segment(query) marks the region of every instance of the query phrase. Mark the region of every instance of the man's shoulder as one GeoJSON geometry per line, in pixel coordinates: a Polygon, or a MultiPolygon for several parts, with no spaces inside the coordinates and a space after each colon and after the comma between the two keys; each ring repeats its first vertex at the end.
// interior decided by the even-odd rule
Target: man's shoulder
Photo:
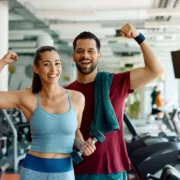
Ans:
{"type": "Polygon", "coordinates": [[[101,77],[103,77],[108,80],[112,80],[113,84],[116,83],[114,84],[119,83],[117,84],[122,83],[123,83],[130,80],[130,71],[125,71],[127,72],[120,72],[116,73],[108,72],[99,72],[100,75],[101,73],[101,77]]]}
{"type": "Polygon", "coordinates": [[[75,81],[71,83],[68,85],[64,86],[65,89],[74,89],[76,84],[77,84],[77,81],[75,81]]]}
{"type": "Polygon", "coordinates": [[[121,80],[125,81],[123,80],[131,78],[130,77],[130,71],[125,71],[127,72],[122,72],[114,73],[113,79],[116,80],[116,79],[121,80]]]}

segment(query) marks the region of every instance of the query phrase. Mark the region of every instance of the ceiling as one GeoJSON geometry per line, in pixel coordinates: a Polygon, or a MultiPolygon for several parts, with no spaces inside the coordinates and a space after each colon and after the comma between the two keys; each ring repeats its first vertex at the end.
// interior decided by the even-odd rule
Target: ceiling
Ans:
{"type": "Polygon", "coordinates": [[[9,48],[19,53],[25,54],[34,52],[38,46],[38,38],[43,35],[47,35],[53,38],[55,47],[62,52],[69,54],[71,54],[73,49],[72,44],[73,39],[82,31],[90,31],[100,38],[102,46],[101,50],[103,57],[99,67],[104,70],[114,70],[125,69],[125,67],[134,67],[141,63],[140,59],[140,50],[136,42],[119,36],[117,32],[125,23],[132,23],[139,31],[143,33],[150,44],[159,54],[168,51],[180,49],[180,0],[129,0],[125,1],[121,0],[69,0],[9,0],[9,48]]]}

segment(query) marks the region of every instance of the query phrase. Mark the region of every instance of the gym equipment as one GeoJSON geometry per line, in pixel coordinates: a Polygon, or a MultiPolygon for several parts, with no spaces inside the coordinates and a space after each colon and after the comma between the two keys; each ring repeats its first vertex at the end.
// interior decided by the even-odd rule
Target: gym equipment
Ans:
{"type": "Polygon", "coordinates": [[[141,180],[146,179],[146,175],[149,173],[155,173],[163,168],[166,164],[170,163],[174,164],[178,164],[179,162],[178,154],[180,150],[180,145],[179,138],[177,137],[169,137],[163,134],[163,133],[159,134],[159,137],[154,137],[148,136],[142,137],[138,136],[136,131],[127,115],[126,117],[125,115],[125,120],[130,124],[126,125],[133,129],[131,130],[136,138],[133,138],[133,142],[129,143],[127,143],[127,148],[132,165],[132,169],[137,173],[141,180]],[[164,143],[161,138],[165,139],[164,143]]]}
{"type": "Polygon", "coordinates": [[[2,180],[3,175],[8,167],[9,167],[9,164],[7,163],[3,165],[0,167],[0,180],[2,180]]]}
{"type": "Polygon", "coordinates": [[[11,128],[10,128],[6,118],[3,113],[4,112],[0,111],[0,137],[4,135],[5,134],[10,134],[11,132],[11,128]]]}
{"type": "Polygon", "coordinates": [[[165,110],[163,111],[164,113],[162,120],[163,122],[170,131],[174,131],[174,129],[171,119],[172,116],[174,111],[171,113],[169,113],[169,112],[165,110]]]}
{"type": "Polygon", "coordinates": [[[164,116],[166,117],[163,117],[163,122],[165,122],[165,123],[170,130],[175,132],[178,135],[172,136],[167,136],[164,132],[160,132],[159,135],[159,137],[163,137],[169,139],[169,141],[180,141],[180,125],[178,121],[175,119],[180,117],[178,117],[179,112],[177,108],[176,110],[175,107],[171,113],[169,113],[166,111],[164,111],[164,116]],[[170,125],[167,125],[168,124],[170,125]]]}
{"type": "Polygon", "coordinates": [[[164,110],[163,123],[165,123],[168,128],[172,131],[173,131],[178,135],[180,135],[180,129],[177,119],[176,121],[176,117],[178,117],[178,110],[179,109],[175,108],[171,111],[173,112],[169,112],[168,110],[164,110]]]}
{"type": "Polygon", "coordinates": [[[24,140],[25,134],[23,135],[24,132],[19,129],[21,129],[29,127],[29,124],[27,123],[21,124],[21,121],[16,121],[18,117],[15,114],[18,114],[17,110],[16,113],[13,113],[15,115],[12,115],[12,112],[15,110],[9,110],[1,109],[0,112],[1,116],[0,121],[6,121],[6,128],[3,128],[3,125],[0,126],[1,135],[2,134],[7,137],[7,155],[2,157],[0,160],[0,164],[8,163],[9,165],[9,169],[13,169],[14,173],[18,171],[18,165],[23,158],[24,160],[26,151],[30,148],[30,143],[26,143],[24,140]],[[22,135],[22,136],[19,135],[23,134],[22,135]]]}
{"type": "Polygon", "coordinates": [[[137,150],[132,152],[129,156],[133,165],[137,165],[149,159],[159,156],[161,154],[168,152],[180,151],[180,142],[162,142],[164,143],[155,144],[148,146],[143,147],[138,149],[137,150]]]}
{"type": "Polygon", "coordinates": [[[170,119],[171,120],[174,127],[174,131],[178,134],[176,135],[180,135],[180,128],[178,123],[175,119],[175,117],[178,117],[179,119],[179,114],[178,116],[179,112],[178,109],[174,109],[170,119]]]}
{"type": "MultiPolygon", "coordinates": [[[[83,152],[82,150],[81,150],[77,152],[76,150],[72,150],[74,151],[71,153],[71,156],[75,163],[78,164],[82,162],[83,160],[82,156],[83,152]]],[[[103,143],[105,141],[106,137],[99,131],[98,131],[94,133],[93,134],[92,136],[94,137],[92,141],[93,145],[94,144],[97,142],[103,143]]]]}
{"type": "Polygon", "coordinates": [[[1,137],[0,138],[0,158],[5,155],[7,154],[7,137],[3,136],[1,137]]]}
{"type": "Polygon", "coordinates": [[[140,148],[154,144],[156,144],[164,142],[168,142],[170,140],[165,137],[149,136],[151,135],[145,134],[147,135],[143,136],[138,135],[138,134],[129,117],[127,114],[124,114],[124,121],[127,127],[131,133],[133,137],[132,140],[132,142],[126,142],[127,150],[129,155],[134,151],[138,149],[139,148],[140,148]]]}
{"type": "Polygon", "coordinates": [[[173,166],[175,166],[180,163],[179,157],[180,153],[180,151],[179,150],[175,150],[173,151],[163,151],[155,156],[150,158],[143,161],[139,164],[135,165],[133,163],[133,169],[137,176],[139,176],[141,180],[147,180],[147,176],[149,173],[154,175],[154,174],[158,172],[158,171],[163,169],[165,165],[169,164],[173,166]]]}
{"type": "Polygon", "coordinates": [[[170,165],[166,165],[163,169],[162,173],[161,174],[160,178],[158,178],[150,174],[147,175],[147,179],[150,180],[180,180],[180,172],[176,169],[170,165]]]}

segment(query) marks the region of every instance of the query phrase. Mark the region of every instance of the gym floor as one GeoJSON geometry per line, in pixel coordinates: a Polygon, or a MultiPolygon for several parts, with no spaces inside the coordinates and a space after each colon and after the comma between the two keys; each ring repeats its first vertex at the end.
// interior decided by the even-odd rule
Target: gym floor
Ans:
{"type": "Polygon", "coordinates": [[[3,178],[1,179],[4,180],[19,180],[19,174],[4,174],[3,178]]]}

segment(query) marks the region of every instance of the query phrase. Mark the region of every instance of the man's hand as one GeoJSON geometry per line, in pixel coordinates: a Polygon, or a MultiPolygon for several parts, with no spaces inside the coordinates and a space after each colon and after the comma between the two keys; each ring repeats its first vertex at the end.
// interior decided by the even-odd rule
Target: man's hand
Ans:
{"type": "Polygon", "coordinates": [[[9,50],[4,56],[1,60],[4,64],[11,64],[17,61],[18,59],[18,55],[14,52],[9,50]]]}
{"type": "Polygon", "coordinates": [[[83,154],[84,156],[88,156],[92,154],[92,152],[93,154],[96,149],[95,145],[92,143],[92,139],[90,137],[84,144],[81,148],[83,150],[83,154]]]}
{"type": "Polygon", "coordinates": [[[128,23],[129,24],[125,24],[120,30],[120,35],[127,38],[133,39],[139,35],[139,33],[132,25],[128,23]]]}

